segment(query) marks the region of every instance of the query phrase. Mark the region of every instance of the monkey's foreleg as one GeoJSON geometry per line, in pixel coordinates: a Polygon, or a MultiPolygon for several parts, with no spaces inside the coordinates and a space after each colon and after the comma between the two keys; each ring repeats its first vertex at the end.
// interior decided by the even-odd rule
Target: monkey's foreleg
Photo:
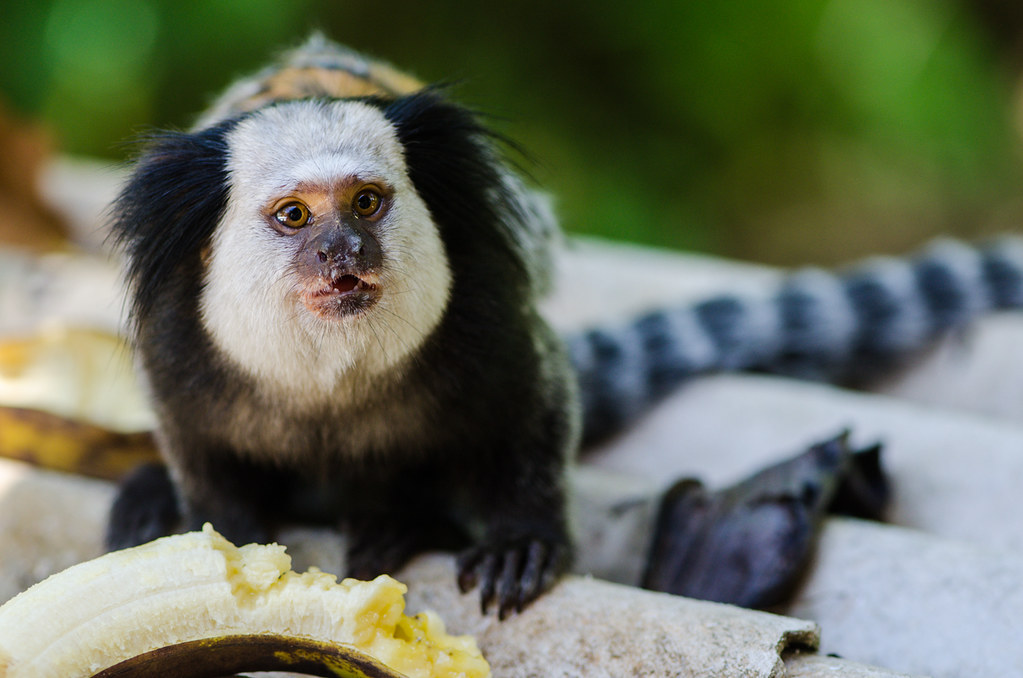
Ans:
{"type": "Polygon", "coordinates": [[[572,548],[567,534],[540,534],[541,530],[533,529],[519,534],[509,531],[502,537],[488,537],[481,543],[462,553],[458,560],[458,585],[463,594],[478,584],[480,588],[481,608],[485,614],[491,602],[497,602],[499,618],[503,620],[513,610],[518,612],[552,586],[558,577],[567,571],[571,558],[572,548]]]}
{"type": "Polygon", "coordinates": [[[268,469],[244,462],[229,454],[213,452],[200,455],[192,455],[175,465],[177,485],[183,510],[183,528],[188,531],[200,530],[207,521],[219,532],[236,544],[266,543],[273,539],[266,519],[278,513],[282,478],[274,469],[268,469]]]}
{"type": "Polygon", "coordinates": [[[455,551],[463,549],[470,541],[468,534],[448,509],[450,492],[438,492],[439,487],[450,487],[447,483],[439,485],[427,469],[416,469],[411,471],[407,470],[383,483],[365,484],[357,501],[352,502],[345,514],[342,527],[347,539],[346,567],[348,576],[364,580],[370,580],[381,574],[393,574],[419,553],[436,550],[455,551]]]}
{"type": "Polygon", "coordinates": [[[346,559],[347,576],[363,580],[370,580],[381,574],[393,574],[418,554],[429,551],[456,551],[465,547],[469,539],[461,527],[445,517],[419,507],[403,505],[404,510],[381,514],[360,514],[345,521],[344,531],[348,540],[346,559]]]}
{"type": "Polygon", "coordinates": [[[170,534],[177,530],[181,517],[176,495],[166,467],[161,464],[145,464],[132,471],[121,483],[110,511],[105,539],[105,547],[111,551],[136,546],[170,534]]]}
{"type": "Polygon", "coordinates": [[[561,466],[551,460],[543,464],[510,453],[497,468],[491,468],[490,483],[484,477],[475,483],[476,497],[485,527],[483,538],[474,546],[461,554],[458,560],[458,584],[463,593],[479,584],[483,613],[492,602],[497,604],[499,618],[504,619],[512,610],[519,611],[549,588],[571,563],[572,545],[567,525],[563,476],[557,470],[561,466]]]}
{"type": "Polygon", "coordinates": [[[185,457],[174,457],[174,463],[177,490],[166,467],[161,465],[145,465],[130,474],[122,483],[110,512],[105,544],[112,550],[138,545],[175,532],[198,530],[207,522],[237,543],[265,543],[270,540],[270,535],[262,516],[273,512],[275,505],[275,488],[279,483],[270,472],[245,463],[229,455],[205,451],[185,457]]]}

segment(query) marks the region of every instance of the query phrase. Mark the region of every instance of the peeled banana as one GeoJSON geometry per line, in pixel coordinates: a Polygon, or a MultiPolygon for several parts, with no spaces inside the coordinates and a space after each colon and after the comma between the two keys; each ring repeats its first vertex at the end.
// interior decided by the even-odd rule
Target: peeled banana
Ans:
{"type": "Polygon", "coordinates": [[[153,430],[155,418],[138,383],[130,351],[124,340],[114,335],[98,331],[55,326],[40,329],[36,332],[14,336],[0,336],[0,406],[42,410],[68,419],[90,423],[108,430],[129,433],[153,430]]]}
{"type": "Polygon", "coordinates": [[[289,670],[313,675],[373,678],[485,678],[490,668],[471,637],[448,635],[441,620],[429,611],[410,617],[404,614],[404,585],[385,575],[368,582],[346,579],[338,583],[334,576],[314,569],[301,574],[290,570],[291,558],[279,544],[234,546],[207,524],[202,531],[167,537],[74,566],[39,583],[0,607],[0,678],[69,678],[149,676],[188,677],[227,675],[236,671],[289,670]]]}

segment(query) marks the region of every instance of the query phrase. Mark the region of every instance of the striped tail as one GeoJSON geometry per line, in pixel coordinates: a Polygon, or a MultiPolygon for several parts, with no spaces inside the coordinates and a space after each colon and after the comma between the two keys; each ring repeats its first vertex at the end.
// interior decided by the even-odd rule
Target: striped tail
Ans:
{"type": "Polygon", "coordinates": [[[872,377],[933,343],[941,335],[965,325],[983,312],[1023,308],[1023,238],[1007,237],[979,248],[949,240],[936,241],[914,258],[872,258],[846,271],[833,273],[817,269],[800,270],[785,277],[772,297],[724,295],[688,305],[651,311],[622,326],[596,328],[566,337],[569,353],[580,380],[584,444],[596,442],[622,429],[649,406],[693,376],[720,371],[762,371],[809,379],[847,383],[872,377]]]}

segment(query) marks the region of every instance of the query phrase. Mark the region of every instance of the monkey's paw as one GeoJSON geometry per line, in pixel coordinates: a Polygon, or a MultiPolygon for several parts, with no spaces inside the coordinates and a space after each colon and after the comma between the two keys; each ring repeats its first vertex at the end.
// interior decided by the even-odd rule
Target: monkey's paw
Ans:
{"type": "Polygon", "coordinates": [[[458,560],[458,586],[464,594],[478,584],[480,588],[481,612],[486,614],[491,603],[496,601],[499,619],[504,620],[512,610],[518,612],[548,589],[567,568],[570,557],[570,548],[566,540],[554,540],[530,537],[489,540],[462,553],[458,560]]]}
{"type": "Polygon", "coordinates": [[[161,464],[144,464],[132,471],[122,482],[109,514],[105,544],[108,550],[117,550],[137,546],[172,533],[181,519],[173,486],[165,466],[161,464]]]}
{"type": "Polygon", "coordinates": [[[395,532],[384,534],[374,540],[361,534],[352,538],[347,553],[347,567],[346,576],[362,580],[371,580],[382,574],[394,574],[416,554],[423,550],[422,545],[408,534],[395,532]]]}
{"type": "Polygon", "coordinates": [[[347,527],[348,540],[347,559],[347,576],[363,580],[370,580],[381,574],[394,574],[419,553],[436,550],[445,551],[458,551],[470,542],[462,529],[441,517],[424,513],[412,521],[403,515],[386,517],[378,516],[373,519],[359,522],[352,521],[347,527]]]}

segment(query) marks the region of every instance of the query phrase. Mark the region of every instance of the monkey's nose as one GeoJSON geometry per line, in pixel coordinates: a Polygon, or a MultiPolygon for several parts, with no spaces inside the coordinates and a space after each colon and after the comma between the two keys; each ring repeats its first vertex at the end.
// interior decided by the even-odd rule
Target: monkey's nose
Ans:
{"type": "Polygon", "coordinates": [[[365,256],[365,246],[361,240],[356,240],[345,244],[339,248],[325,244],[321,245],[317,252],[317,257],[321,263],[326,263],[333,258],[336,259],[357,259],[365,256]]]}
{"type": "Polygon", "coordinates": [[[345,271],[359,272],[373,270],[381,264],[381,253],[379,244],[375,237],[359,226],[347,224],[342,224],[335,228],[331,229],[322,236],[315,245],[316,258],[321,265],[338,268],[345,271]]]}

